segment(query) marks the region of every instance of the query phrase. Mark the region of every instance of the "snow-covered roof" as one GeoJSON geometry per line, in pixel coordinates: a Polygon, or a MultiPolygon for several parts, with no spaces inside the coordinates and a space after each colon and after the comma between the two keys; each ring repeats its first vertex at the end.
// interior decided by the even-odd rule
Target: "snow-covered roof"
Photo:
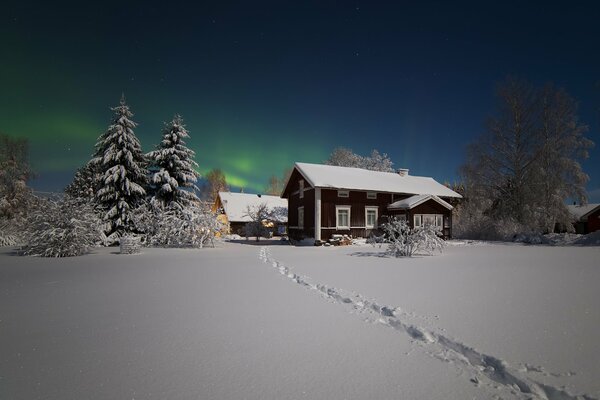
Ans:
{"type": "Polygon", "coordinates": [[[410,197],[397,201],[389,205],[387,209],[411,209],[429,200],[433,200],[449,210],[452,210],[453,208],[450,204],[445,201],[434,195],[415,195],[410,197]]]}
{"type": "Polygon", "coordinates": [[[397,173],[373,171],[359,168],[342,167],[319,164],[302,163],[298,162],[295,166],[312,187],[344,189],[353,190],[383,192],[414,194],[427,194],[445,197],[461,198],[462,196],[430,177],[413,176],[407,174],[403,176],[397,173]]]}
{"type": "Polygon", "coordinates": [[[274,211],[279,222],[287,222],[287,214],[288,200],[277,196],[242,193],[219,192],[219,196],[228,220],[231,222],[250,222],[251,220],[246,214],[248,206],[253,207],[265,204],[274,211]]]}
{"type": "Polygon", "coordinates": [[[592,203],[584,205],[567,205],[569,212],[578,220],[585,220],[589,214],[595,211],[599,206],[600,208],[600,203],[592,203]]]}

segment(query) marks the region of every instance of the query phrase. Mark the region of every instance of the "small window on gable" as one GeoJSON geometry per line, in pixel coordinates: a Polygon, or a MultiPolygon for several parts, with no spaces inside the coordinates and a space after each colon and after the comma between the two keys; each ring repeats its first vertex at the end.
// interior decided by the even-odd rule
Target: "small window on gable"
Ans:
{"type": "Polygon", "coordinates": [[[348,198],[349,196],[349,191],[347,190],[338,190],[338,197],[348,198]]]}
{"type": "Polygon", "coordinates": [[[303,198],[304,196],[304,180],[300,180],[299,183],[299,198],[303,198]]]}
{"type": "Polygon", "coordinates": [[[367,192],[367,199],[377,199],[377,193],[375,192],[367,192]]]}

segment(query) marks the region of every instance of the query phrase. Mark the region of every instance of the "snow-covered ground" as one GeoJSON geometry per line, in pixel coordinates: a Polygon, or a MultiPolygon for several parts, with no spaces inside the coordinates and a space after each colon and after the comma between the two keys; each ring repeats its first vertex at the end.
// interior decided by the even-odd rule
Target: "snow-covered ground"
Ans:
{"type": "Polygon", "coordinates": [[[560,247],[454,242],[440,255],[401,259],[386,258],[380,249],[367,246],[317,248],[282,246],[273,242],[225,243],[220,248],[199,250],[145,249],[141,255],[119,256],[114,248],[100,249],[88,256],[63,259],[44,259],[11,256],[9,249],[0,249],[0,398],[15,399],[117,398],[130,399],[322,399],[496,399],[571,399],[577,395],[600,398],[600,266],[600,247],[560,247]]]}

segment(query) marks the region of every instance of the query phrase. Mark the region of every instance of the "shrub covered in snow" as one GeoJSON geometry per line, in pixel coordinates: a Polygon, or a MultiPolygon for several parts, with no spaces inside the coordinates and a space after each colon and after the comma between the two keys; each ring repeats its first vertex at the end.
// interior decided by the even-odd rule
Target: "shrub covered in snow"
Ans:
{"type": "Polygon", "coordinates": [[[46,257],[65,257],[82,255],[86,253],[94,246],[104,239],[101,227],[101,222],[94,209],[89,203],[84,203],[68,196],[61,200],[46,199],[41,201],[35,209],[30,212],[27,218],[24,231],[24,245],[21,250],[21,254],[46,257]]]}
{"type": "Polygon", "coordinates": [[[201,248],[207,245],[213,245],[217,234],[222,228],[222,223],[217,220],[217,215],[210,210],[208,206],[198,204],[184,208],[174,207],[164,209],[152,203],[137,209],[134,216],[137,229],[142,233],[142,241],[147,246],[170,247],[196,247],[201,248]]]}
{"type": "Polygon", "coordinates": [[[445,244],[438,230],[434,227],[429,225],[412,229],[405,220],[393,217],[386,223],[382,224],[381,228],[384,233],[382,242],[388,245],[387,253],[397,257],[410,257],[419,252],[423,252],[430,254],[437,250],[441,252],[445,244]]]}
{"type": "Polygon", "coordinates": [[[20,228],[23,224],[23,220],[15,218],[13,219],[4,219],[0,220],[0,247],[9,246],[15,246],[21,243],[21,235],[19,234],[20,228]]]}

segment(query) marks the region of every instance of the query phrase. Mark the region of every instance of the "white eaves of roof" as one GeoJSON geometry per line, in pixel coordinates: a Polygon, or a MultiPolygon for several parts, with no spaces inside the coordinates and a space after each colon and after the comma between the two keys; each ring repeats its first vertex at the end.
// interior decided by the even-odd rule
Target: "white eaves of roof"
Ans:
{"type": "Polygon", "coordinates": [[[387,208],[392,210],[395,209],[411,209],[429,200],[433,200],[449,210],[452,210],[453,208],[450,204],[445,201],[434,195],[415,195],[410,197],[397,201],[387,206],[387,208]]]}

